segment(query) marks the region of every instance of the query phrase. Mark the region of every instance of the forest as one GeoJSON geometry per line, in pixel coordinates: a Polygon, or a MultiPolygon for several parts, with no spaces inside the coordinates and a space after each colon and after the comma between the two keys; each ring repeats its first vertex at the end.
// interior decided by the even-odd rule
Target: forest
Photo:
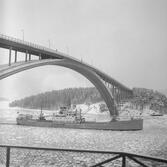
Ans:
{"type": "MultiPolygon", "coordinates": [[[[95,87],[88,87],[86,88],[69,88],[61,90],[55,90],[48,92],[46,92],[28,97],[18,100],[16,100],[10,103],[10,107],[18,107],[34,109],[39,109],[42,107],[43,109],[54,110],[58,109],[61,106],[69,106],[72,104],[81,104],[85,103],[87,104],[91,104],[103,101],[103,100],[98,91],[95,87]]],[[[150,89],[140,88],[133,88],[133,98],[125,100],[124,98],[124,101],[128,101],[130,102],[138,108],[143,109],[144,107],[149,105],[150,109],[157,110],[163,110],[163,112],[167,113],[167,99],[165,95],[156,91],[150,89]]]]}
{"type": "Polygon", "coordinates": [[[19,107],[26,108],[37,109],[41,108],[50,110],[57,109],[61,106],[68,106],[72,104],[80,104],[85,103],[90,104],[102,101],[102,99],[98,91],[95,87],[91,87],[87,88],[69,88],[61,90],[55,90],[48,92],[43,93],[24,98],[25,99],[16,100],[11,103],[10,102],[10,107],[19,107]]]}

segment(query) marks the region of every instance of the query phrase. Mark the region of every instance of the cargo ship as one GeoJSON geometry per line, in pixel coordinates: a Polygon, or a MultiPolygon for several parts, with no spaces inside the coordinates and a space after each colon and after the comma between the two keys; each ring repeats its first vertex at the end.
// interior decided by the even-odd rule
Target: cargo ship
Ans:
{"type": "Polygon", "coordinates": [[[86,129],[105,130],[114,130],[121,131],[138,130],[142,130],[143,128],[143,119],[120,120],[114,120],[107,122],[89,122],[85,121],[85,119],[81,114],[81,110],[72,110],[66,107],[61,107],[58,113],[52,115],[51,119],[47,119],[47,117],[43,115],[42,109],[38,118],[33,118],[33,116],[28,114],[24,115],[25,114],[19,114],[16,120],[18,125],[30,126],[45,127],[64,128],[82,129],[86,129]]]}

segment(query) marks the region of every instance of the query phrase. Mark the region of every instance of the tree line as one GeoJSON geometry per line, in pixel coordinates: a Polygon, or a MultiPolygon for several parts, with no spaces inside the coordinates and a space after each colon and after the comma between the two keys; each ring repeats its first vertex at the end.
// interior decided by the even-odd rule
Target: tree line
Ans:
{"type": "Polygon", "coordinates": [[[55,90],[48,92],[43,93],[36,95],[35,95],[18,100],[16,100],[10,103],[10,107],[20,107],[25,108],[38,109],[42,107],[44,109],[48,109],[50,110],[57,109],[61,106],[68,106],[72,104],[93,103],[99,102],[103,100],[102,99],[99,92],[98,91],[95,87],[91,87],[87,88],[69,88],[61,90],[55,90]]]}
{"type": "Polygon", "coordinates": [[[133,88],[133,99],[131,99],[131,101],[136,107],[137,108],[143,109],[145,106],[149,106],[149,108],[155,111],[159,111],[165,113],[167,113],[167,97],[163,94],[157,91],[151,90],[152,89],[138,88],[133,88]]]}
{"type": "MultiPolygon", "coordinates": [[[[18,100],[16,100],[10,103],[10,107],[18,107],[35,109],[39,109],[42,107],[43,109],[54,110],[58,109],[61,106],[69,106],[72,104],[84,104],[82,103],[90,104],[99,102],[103,101],[102,97],[98,91],[95,87],[90,87],[88,88],[69,88],[61,90],[55,90],[35,95],[18,100]]],[[[133,98],[127,100],[130,102],[137,108],[143,109],[144,107],[149,105],[151,110],[163,110],[163,112],[167,113],[167,100],[166,96],[161,93],[149,89],[141,88],[133,88],[133,98]]]]}

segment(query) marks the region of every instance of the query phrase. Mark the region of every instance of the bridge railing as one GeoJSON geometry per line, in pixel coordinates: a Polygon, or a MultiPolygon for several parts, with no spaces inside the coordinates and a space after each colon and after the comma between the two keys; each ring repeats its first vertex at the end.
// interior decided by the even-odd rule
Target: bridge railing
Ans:
{"type": "Polygon", "coordinates": [[[32,47],[38,49],[49,52],[58,54],[62,56],[69,57],[74,60],[78,62],[80,62],[80,60],[69,55],[59,51],[57,49],[53,49],[45,47],[40,45],[34,44],[34,43],[23,40],[9,36],[2,34],[0,34],[0,38],[7,40],[8,40],[22,44],[32,47]]]}
{"type": "Polygon", "coordinates": [[[163,167],[167,166],[167,160],[161,158],[157,158],[146,156],[128,153],[122,152],[100,151],[83,150],[65,149],[48,148],[28,147],[16,146],[0,145],[0,166],[3,167],[7,167],[12,166],[10,167],[19,166],[29,167],[40,166],[44,167],[59,166],[66,166],[71,167],[75,166],[88,167],[88,166],[95,167],[106,167],[111,166],[116,167],[133,167],[131,166],[140,167],[138,166],[147,167],[163,167]]]}
{"type": "Polygon", "coordinates": [[[61,55],[62,56],[69,56],[69,57],[78,61],[79,61],[79,60],[68,55],[57,50],[58,49],[53,49],[45,47],[41,45],[38,45],[34,43],[19,39],[20,38],[16,38],[2,34],[0,34],[0,38],[7,40],[8,40],[19,43],[24,45],[28,45],[27,46],[42,50],[45,51],[50,52],[54,53],[53,52],[61,55]]]}
{"type": "Polygon", "coordinates": [[[0,38],[8,40],[19,43],[27,45],[31,47],[32,47],[43,50],[47,49],[47,48],[33,43],[31,42],[26,41],[16,38],[12,37],[2,34],[0,34],[0,38]]]}

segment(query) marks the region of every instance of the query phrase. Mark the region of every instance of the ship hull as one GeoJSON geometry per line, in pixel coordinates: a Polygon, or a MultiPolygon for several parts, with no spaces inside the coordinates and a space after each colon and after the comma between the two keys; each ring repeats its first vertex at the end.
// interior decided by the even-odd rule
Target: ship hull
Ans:
{"type": "Polygon", "coordinates": [[[83,129],[87,129],[104,130],[114,130],[121,131],[138,130],[142,130],[143,128],[143,121],[142,119],[126,120],[122,121],[104,122],[93,122],[75,123],[61,123],[53,121],[42,120],[28,119],[17,119],[17,124],[20,125],[29,126],[46,127],[63,128],[83,129]]]}

